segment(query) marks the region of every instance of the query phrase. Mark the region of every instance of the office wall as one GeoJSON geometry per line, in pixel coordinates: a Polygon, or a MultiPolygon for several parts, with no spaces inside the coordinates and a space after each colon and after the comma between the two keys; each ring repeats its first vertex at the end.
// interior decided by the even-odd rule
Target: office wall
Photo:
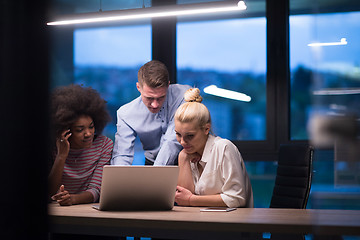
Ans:
{"type": "Polygon", "coordinates": [[[43,0],[34,1],[22,0],[2,0],[0,6],[0,38],[1,42],[0,49],[0,130],[1,134],[0,143],[0,156],[1,164],[0,180],[1,184],[0,197],[0,224],[1,228],[0,239],[47,239],[46,191],[46,161],[48,154],[47,144],[48,140],[47,102],[48,94],[48,44],[45,21],[45,16],[47,1],[43,0]]]}

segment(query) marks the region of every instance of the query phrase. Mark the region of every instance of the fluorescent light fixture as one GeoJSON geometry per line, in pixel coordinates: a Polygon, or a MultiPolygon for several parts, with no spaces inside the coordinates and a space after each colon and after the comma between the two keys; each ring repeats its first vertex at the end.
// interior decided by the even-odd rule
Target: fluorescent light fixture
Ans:
{"type": "Polygon", "coordinates": [[[251,97],[245,94],[234,91],[229,90],[220,88],[214,85],[210,85],[210,86],[204,88],[204,91],[205,93],[221,97],[230,99],[242,101],[249,102],[251,101],[251,97]]]}
{"type": "Polygon", "coordinates": [[[345,95],[360,94],[360,88],[352,88],[348,89],[325,89],[321,90],[313,91],[313,95],[345,95]]]}
{"type": "Polygon", "coordinates": [[[52,22],[48,22],[47,25],[63,25],[80,24],[102,22],[110,22],[126,20],[132,20],[152,18],[169,17],[177,16],[196,15],[215,13],[228,12],[244,10],[247,8],[244,1],[224,1],[220,2],[215,2],[192,4],[184,4],[168,6],[163,6],[143,8],[132,9],[111,11],[101,11],[94,13],[87,13],[79,14],[62,18],[52,22]]]}
{"type": "Polygon", "coordinates": [[[311,43],[306,46],[313,47],[328,46],[346,45],[347,45],[347,41],[346,38],[341,38],[340,42],[329,42],[325,43],[327,42],[323,43],[311,43]]]}

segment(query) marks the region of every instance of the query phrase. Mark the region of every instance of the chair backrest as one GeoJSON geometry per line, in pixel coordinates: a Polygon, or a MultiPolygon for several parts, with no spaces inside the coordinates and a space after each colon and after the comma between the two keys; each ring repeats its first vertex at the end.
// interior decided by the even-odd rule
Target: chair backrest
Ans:
{"type": "Polygon", "coordinates": [[[270,205],[270,208],[291,208],[302,209],[306,208],[307,203],[311,186],[312,176],[313,147],[307,144],[302,144],[293,143],[289,144],[284,144],[280,145],[277,172],[273,193],[270,205]]]}

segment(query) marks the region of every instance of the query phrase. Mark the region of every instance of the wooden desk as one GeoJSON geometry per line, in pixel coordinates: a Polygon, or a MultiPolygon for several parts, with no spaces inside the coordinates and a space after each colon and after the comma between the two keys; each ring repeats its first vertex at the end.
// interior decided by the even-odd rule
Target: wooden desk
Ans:
{"type": "Polygon", "coordinates": [[[49,209],[50,231],[56,233],[72,233],[98,235],[121,236],[132,236],[155,237],[182,239],[239,239],[242,233],[247,232],[260,233],[264,232],[281,233],[311,233],[321,235],[360,235],[360,211],[352,210],[279,209],[261,208],[240,208],[231,212],[200,212],[198,207],[174,207],[172,211],[126,212],[117,212],[99,211],[92,208],[90,204],[78,205],[66,207],[62,207],[55,204],[50,204],[49,209]]]}

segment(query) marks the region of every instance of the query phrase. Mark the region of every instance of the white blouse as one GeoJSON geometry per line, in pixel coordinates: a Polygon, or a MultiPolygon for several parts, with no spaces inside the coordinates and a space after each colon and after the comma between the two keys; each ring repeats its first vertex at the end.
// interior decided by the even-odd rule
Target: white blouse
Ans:
{"type": "Polygon", "coordinates": [[[224,202],[229,207],[253,207],[253,196],[251,184],[241,155],[236,146],[229,140],[214,136],[209,134],[200,163],[202,165],[203,171],[201,177],[196,163],[190,163],[195,187],[195,194],[200,195],[210,195],[219,194],[224,202]]]}

